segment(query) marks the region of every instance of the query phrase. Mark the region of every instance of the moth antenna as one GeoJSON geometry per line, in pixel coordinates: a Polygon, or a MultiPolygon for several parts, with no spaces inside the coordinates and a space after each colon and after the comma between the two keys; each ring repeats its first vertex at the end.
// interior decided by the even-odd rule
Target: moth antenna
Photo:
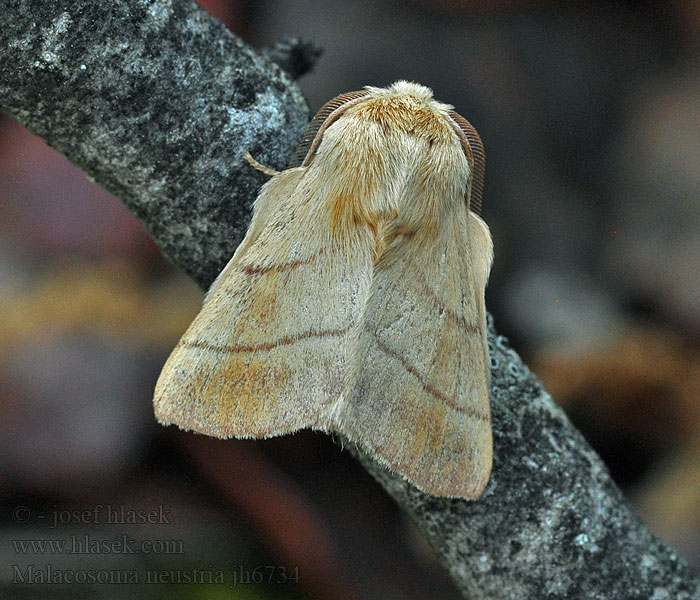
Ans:
{"type": "Polygon", "coordinates": [[[250,153],[246,152],[243,157],[252,167],[261,172],[270,176],[274,176],[280,172],[266,167],[254,159],[250,153]]]}

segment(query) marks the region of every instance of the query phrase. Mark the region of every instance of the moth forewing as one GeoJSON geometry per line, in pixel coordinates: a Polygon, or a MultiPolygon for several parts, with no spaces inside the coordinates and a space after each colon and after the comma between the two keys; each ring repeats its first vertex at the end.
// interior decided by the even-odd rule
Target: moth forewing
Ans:
{"type": "Polygon", "coordinates": [[[294,160],[294,167],[275,175],[261,190],[248,234],[206,297],[203,308],[168,359],[155,390],[155,407],[158,420],[219,437],[268,437],[307,427],[344,433],[380,461],[428,493],[443,496],[477,498],[489,479],[492,452],[488,390],[489,368],[485,329],[484,289],[491,264],[491,239],[486,225],[469,207],[471,189],[474,209],[480,205],[483,171],[483,148],[473,128],[447,105],[435,101],[429,88],[401,81],[387,88],[371,88],[330,101],[313,121],[294,160]]]}

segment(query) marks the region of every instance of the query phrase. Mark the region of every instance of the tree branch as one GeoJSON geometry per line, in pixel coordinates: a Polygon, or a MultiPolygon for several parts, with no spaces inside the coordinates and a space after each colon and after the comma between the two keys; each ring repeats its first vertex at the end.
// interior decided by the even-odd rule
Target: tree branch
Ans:
{"type": "MultiPolygon", "coordinates": [[[[93,0],[70,2],[12,0],[0,12],[0,107],[65,155],[126,204],[159,243],[165,255],[188,272],[201,286],[207,286],[228,260],[245,233],[254,196],[265,178],[240,159],[247,150],[268,167],[283,168],[309,122],[308,106],[298,89],[282,70],[257,54],[191,1],[93,0]]],[[[299,44],[289,43],[289,51],[299,53],[299,44]]],[[[273,55],[284,60],[282,47],[273,55]]]]}
{"type": "MultiPolygon", "coordinates": [[[[286,74],[251,50],[189,0],[92,0],[24,2],[16,0],[0,10],[0,107],[64,154],[122,200],[140,218],[169,258],[207,288],[244,235],[261,176],[240,159],[246,150],[268,166],[283,168],[310,117],[304,99],[286,74]]],[[[489,333],[492,361],[492,402],[495,462],[489,487],[480,501],[446,500],[425,495],[347,443],[359,459],[423,530],[464,593],[471,598],[523,599],[700,598],[700,584],[675,552],[656,539],[627,505],[602,463],[491,323],[489,333]]]]}
{"type": "Polygon", "coordinates": [[[261,54],[268,60],[275,63],[281,68],[291,77],[295,79],[310,71],[322,52],[322,48],[311,41],[297,38],[286,38],[276,43],[271,47],[262,49],[261,54]]]}

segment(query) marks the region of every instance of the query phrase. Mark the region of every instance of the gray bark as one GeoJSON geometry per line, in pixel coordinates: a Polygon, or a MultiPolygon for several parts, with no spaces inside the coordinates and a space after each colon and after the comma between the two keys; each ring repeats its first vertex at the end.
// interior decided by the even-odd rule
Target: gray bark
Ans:
{"type": "MultiPolygon", "coordinates": [[[[183,0],[77,1],[3,1],[0,6],[0,107],[65,155],[109,191],[119,197],[144,224],[170,260],[184,268],[201,285],[206,287],[228,260],[245,233],[256,191],[266,178],[240,159],[247,150],[264,165],[282,169],[308,124],[309,112],[305,99],[284,71],[264,58],[227,31],[225,27],[192,2],[183,0]]],[[[284,47],[271,50],[272,60],[283,61],[284,47]]]]}
{"type": "MultiPolygon", "coordinates": [[[[240,159],[249,150],[260,162],[278,169],[286,164],[308,121],[308,107],[297,88],[282,70],[250,49],[189,0],[90,0],[27,2],[4,0],[0,12],[0,107],[82,168],[108,190],[120,197],[144,224],[169,258],[207,288],[242,238],[249,220],[251,204],[264,178],[240,159]]],[[[483,497],[477,501],[439,499],[422,493],[348,444],[350,449],[423,530],[467,598],[532,599],[699,599],[700,585],[682,559],[649,532],[623,498],[598,457],[503,338],[489,325],[492,365],[492,402],[495,462],[491,480],[483,497]]],[[[300,64],[279,46],[268,54],[277,63],[300,64]]]]}

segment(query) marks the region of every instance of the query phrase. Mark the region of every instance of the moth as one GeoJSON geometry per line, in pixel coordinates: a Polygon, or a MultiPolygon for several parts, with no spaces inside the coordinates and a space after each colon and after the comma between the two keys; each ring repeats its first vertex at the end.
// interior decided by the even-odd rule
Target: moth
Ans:
{"type": "Polygon", "coordinates": [[[154,404],[158,421],[220,438],[267,438],[306,428],[341,433],[385,465],[428,494],[449,497],[478,498],[487,484],[493,459],[489,398],[489,369],[484,294],[493,256],[490,231],[480,216],[485,154],[475,129],[450,106],[434,100],[430,88],[400,80],[387,88],[370,87],[337,97],[323,106],[311,123],[289,167],[266,182],[256,200],[248,233],[206,295],[202,308],[166,362],[156,386],[154,404]]]}

